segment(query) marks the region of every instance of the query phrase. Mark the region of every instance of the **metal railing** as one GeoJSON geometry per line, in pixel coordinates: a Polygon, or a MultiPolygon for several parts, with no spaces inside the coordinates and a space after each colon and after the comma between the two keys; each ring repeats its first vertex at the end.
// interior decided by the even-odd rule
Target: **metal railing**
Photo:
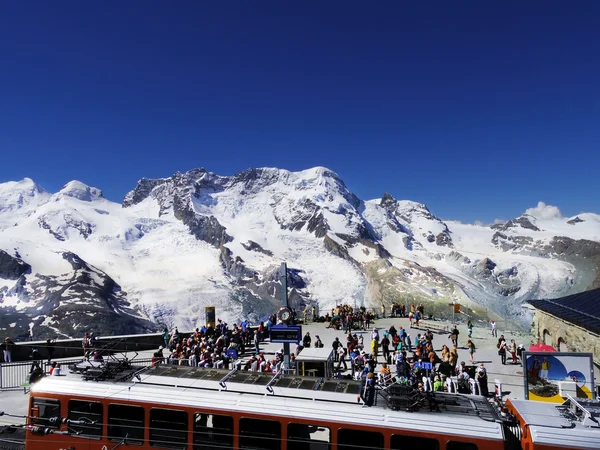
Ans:
{"type": "Polygon", "coordinates": [[[29,378],[32,362],[20,362],[0,363],[0,390],[17,390],[24,389],[26,390],[29,385],[29,378]]]}

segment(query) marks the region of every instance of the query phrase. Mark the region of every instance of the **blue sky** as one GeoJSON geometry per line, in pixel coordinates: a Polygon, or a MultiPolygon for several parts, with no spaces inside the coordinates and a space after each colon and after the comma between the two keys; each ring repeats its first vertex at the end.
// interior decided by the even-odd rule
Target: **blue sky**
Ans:
{"type": "Polygon", "coordinates": [[[107,197],[118,202],[140,177],[164,177],[200,166],[225,176],[252,167],[270,166],[298,170],[320,165],[335,170],[361,199],[375,198],[388,191],[398,198],[424,202],[440,217],[471,222],[514,217],[540,201],[559,206],[566,216],[584,211],[599,212],[600,109],[600,2],[592,0],[569,1],[491,2],[238,1],[216,2],[112,1],[4,2],[0,16],[0,151],[0,182],[30,177],[52,192],[75,178],[102,189],[107,197]]]}

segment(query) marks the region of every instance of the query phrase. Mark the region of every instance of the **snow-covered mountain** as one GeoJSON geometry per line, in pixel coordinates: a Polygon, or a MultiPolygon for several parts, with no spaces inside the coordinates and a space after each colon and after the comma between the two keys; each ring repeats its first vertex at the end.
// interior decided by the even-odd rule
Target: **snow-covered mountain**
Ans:
{"type": "Polygon", "coordinates": [[[219,176],[200,168],[161,179],[141,179],[120,205],[104,198],[101,191],[77,181],[68,182],[59,192],[52,195],[29,179],[0,185],[0,327],[15,336],[33,329],[34,336],[80,334],[91,327],[104,334],[155,329],[165,324],[189,328],[203,322],[204,306],[217,306],[218,315],[226,320],[264,316],[280,305],[279,265],[287,260],[291,304],[300,310],[316,303],[322,312],[339,302],[376,307],[396,301],[425,302],[429,311],[448,312],[447,303],[458,299],[469,314],[480,317],[490,314],[523,319],[521,305],[526,299],[560,296],[600,286],[600,215],[589,213],[567,218],[543,204],[504,224],[483,226],[440,220],[423,204],[393,198],[389,193],[379,199],[363,201],[351,192],[336,173],[318,166],[298,173],[274,168],[249,169],[234,176],[219,176]]]}

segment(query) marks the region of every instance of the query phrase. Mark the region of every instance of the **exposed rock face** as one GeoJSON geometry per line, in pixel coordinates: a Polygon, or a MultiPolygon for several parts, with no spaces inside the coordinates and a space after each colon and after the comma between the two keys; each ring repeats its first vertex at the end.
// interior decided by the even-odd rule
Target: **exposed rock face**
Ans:
{"type": "Polygon", "coordinates": [[[388,193],[384,193],[384,194],[380,202],[380,206],[392,212],[395,210],[396,206],[396,200],[392,195],[388,193]]]}
{"type": "Polygon", "coordinates": [[[256,272],[247,268],[244,264],[244,262],[239,256],[233,257],[230,249],[224,246],[221,246],[220,261],[225,270],[233,277],[238,280],[245,279],[246,283],[250,279],[254,279],[258,276],[256,272]]]}
{"type": "Polygon", "coordinates": [[[478,264],[479,274],[484,277],[488,277],[491,276],[493,271],[497,264],[488,258],[485,258],[478,264]]]}
{"type": "Polygon", "coordinates": [[[440,233],[435,237],[435,241],[438,246],[444,246],[453,247],[452,239],[451,238],[448,230],[445,231],[440,233]]]}
{"type": "Polygon", "coordinates": [[[83,220],[79,219],[68,213],[64,213],[60,219],[60,225],[54,227],[53,223],[57,218],[43,215],[38,218],[38,223],[39,227],[46,230],[55,238],[60,241],[65,241],[72,230],[77,232],[78,234],[86,239],[94,232],[94,225],[83,220]]]}
{"type": "Polygon", "coordinates": [[[0,329],[10,322],[17,324],[11,328],[15,337],[28,336],[30,319],[35,317],[35,337],[42,338],[59,335],[68,336],[79,336],[86,331],[95,331],[98,335],[121,334],[130,334],[141,332],[157,331],[159,326],[147,320],[134,310],[126,299],[127,295],[113,279],[98,269],[88,264],[73,252],[64,252],[62,256],[72,266],[73,272],[60,276],[44,276],[39,274],[31,275],[22,274],[12,289],[0,295],[0,303],[5,297],[18,298],[21,305],[18,311],[15,307],[5,307],[0,319],[0,329]]]}
{"type": "Polygon", "coordinates": [[[137,204],[141,202],[151,195],[154,188],[167,182],[166,179],[152,179],[142,178],[137,184],[134,190],[130,191],[125,197],[122,203],[123,207],[129,207],[137,204]]]}
{"type": "Polygon", "coordinates": [[[11,280],[17,280],[22,275],[29,272],[31,269],[30,265],[21,260],[20,258],[14,257],[2,250],[0,250],[0,278],[11,280]]]}
{"type": "Polygon", "coordinates": [[[497,247],[505,251],[531,251],[533,248],[534,241],[532,237],[526,236],[518,236],[508,235],[501,232],[496,232],[493,236],[491,240],[492,244],[497,247]]]}
{"type": "Polygon", "coordinates": [[[346,247],[330,237],[330,236],[326,235],[323,242],[325,249],[334,255],[347,260],[353,260],[350,256],[346,247]]]}
{"type": "Polygon", "coordinates": [[[509,220],[509,221],[503,224],[495,224],[490,226],[490,228],[505,231],[511,228],[519,227],[519,226],[523,228],[528,229],[535,231],[540,231],[540,229],[531,223],[530,219],[525,215],[523,215],[518,218],[509,220]]]}
{"type": "Polygon", "coordinates": [[[572,219],[567,221],[568,224],[575,225],[575,224],[584,222],[584,220],[583,220],[577,216],[576,217],[572,219]]]}
{"type": "Polygon", "coordinates": [[[582,240],[575,240],[571,238],[563,236],[557,236],[543,249],[549,253],[554,253],[562,257],[573,256],[584,258],[593,258],[600,257],[600,242],[581,239],[582,240]]]}
{"type": "Polygon", "coordinates": [[[218,247],[228,242],[232,241],[233,238],[226,233],[226,229],[222,226],[214,216],[203,216],[191,213],[189,210],[181,211],[181,219],[184,224],[187,225],[191,233],[198,239],[206,242],[216,247],[218,247]]]}
{"type": "Polygon", "coordinates": [[[257,243],[251,240],[247,241],[249,242],[243,243],[242,244],[242,245],[246,250],[259,252],[268,256],[273,256],[273,253],[269,250],[264,249],[264,248],[257,243]]]}

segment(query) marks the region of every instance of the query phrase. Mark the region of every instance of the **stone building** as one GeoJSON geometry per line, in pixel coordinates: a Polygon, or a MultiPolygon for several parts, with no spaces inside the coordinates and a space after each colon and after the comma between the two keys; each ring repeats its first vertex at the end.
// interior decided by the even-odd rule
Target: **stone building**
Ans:
{"type": "Polygon", "coordinates": [[[531,300],[527,302],[535,308],[533,327],[534,341],[552,346],[559,351],[564,352],[571,351],[593,353],[596,380],[600,377],[600,288],[556,299],[546,300],[531,300]]]}

